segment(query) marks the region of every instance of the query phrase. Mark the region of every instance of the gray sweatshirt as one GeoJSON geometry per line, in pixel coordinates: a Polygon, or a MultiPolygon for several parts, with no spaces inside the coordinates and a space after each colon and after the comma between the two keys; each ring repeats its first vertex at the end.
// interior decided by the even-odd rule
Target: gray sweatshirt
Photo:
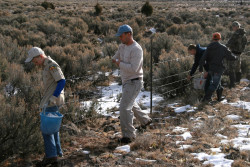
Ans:
{"type": "Polygon", "coordinates": [[[124,44],[120,44],[118,50],[112,59],[120,59],[121,61],[119,67],[120,67],[120,71],[122,82],[123,83],[124,83],[128,80],[140,77],[141,78],[143,78],[143,68],[142,70],[143,62],[143,51],[140,45],[135,41],[134,40],[132,44],[128,46],[124,44]]]}

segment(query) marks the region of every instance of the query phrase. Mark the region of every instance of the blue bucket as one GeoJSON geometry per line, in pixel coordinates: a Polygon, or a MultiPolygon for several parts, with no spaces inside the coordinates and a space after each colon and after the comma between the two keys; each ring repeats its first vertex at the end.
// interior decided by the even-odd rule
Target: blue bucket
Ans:
{"type": "Polygon", "coordinates": [[[63,116],[61,113],[57,112],[44,112],[44,111],[40,113],[41,121],[40,128],[43,134],[45,134],[49,135],[53,134],[57,132],[59,132],[63,116]]]}

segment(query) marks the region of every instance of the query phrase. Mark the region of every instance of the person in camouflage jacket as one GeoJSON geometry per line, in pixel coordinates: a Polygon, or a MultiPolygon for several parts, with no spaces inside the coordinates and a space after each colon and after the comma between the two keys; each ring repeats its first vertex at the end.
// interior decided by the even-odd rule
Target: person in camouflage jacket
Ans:
{"type": "Polygon", "coordinates": [[[233,53],[239,58],[235,61],[229,61],[228,63],[228,67],[229,73],[230,83],[229,87],[231,88],[235,86],[235,82],[239,82],[241,78],[241,60],[240,56],[244,50],[247,43],[246,32],[241,26],[239,22],[235,21],[234,21],[232,25],[232,28],[234,32],[230,39],[229,40],[226,45],[231,51],[233,53]]]}

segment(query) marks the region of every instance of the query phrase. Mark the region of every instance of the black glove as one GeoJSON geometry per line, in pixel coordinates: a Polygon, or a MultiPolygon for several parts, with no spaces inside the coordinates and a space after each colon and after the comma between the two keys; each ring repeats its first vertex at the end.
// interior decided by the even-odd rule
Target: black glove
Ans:
{"type": "Polygon", "coordinates": [[[201,66],[199,66],[199,72],[203,72],[203,67],[201,66]]]}

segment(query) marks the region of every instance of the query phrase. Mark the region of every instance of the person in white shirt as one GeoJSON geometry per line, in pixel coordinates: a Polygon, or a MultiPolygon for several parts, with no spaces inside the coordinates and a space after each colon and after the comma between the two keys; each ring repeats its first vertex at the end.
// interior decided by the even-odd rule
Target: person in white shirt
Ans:
{"type": "Polygon", "coordinates": [[[116,35],[119,37],[122,44],[120,44],[118,50],[111,60],[120,68],[120,73],[122,81],[122,98],[120,104],[120,121],[122,133],[122,138],[117,141],[124,143],[130,143],[136,137],[135,130],[133,123],[133,115],[140,121],[141,127],[145,127],[144,128],[152,122],[152,119],[145,113],[141,109],[137,103],[136,98],[141,90],[143,86],[143,51],[141,47],[133,38],[133,32],[132,28],[128,24],[120,26],[116,35]]]}

